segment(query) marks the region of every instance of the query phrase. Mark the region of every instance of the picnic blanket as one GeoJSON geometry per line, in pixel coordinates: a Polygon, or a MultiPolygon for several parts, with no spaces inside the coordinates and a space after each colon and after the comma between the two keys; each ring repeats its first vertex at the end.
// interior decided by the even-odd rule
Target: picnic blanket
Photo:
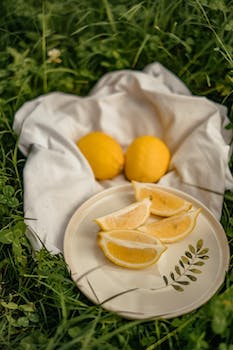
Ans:
{"type": "Polygon", "coordinates": [[[15,115],[13,128],[19,136],[19,149],[27,158],[24,170],[24,209],[25,221],[28,226],[28,235],[34,249],[40,249],[43,244],[52,253],[62,252],[64,233],[69,220],[76,209],[91,196],[107,187],[128,183],[123,173],[113,179],[100,182],[96,181],[88,163],[76,145],[76,141],[82,136],[94,130],[101,130],[116,139],[124,149],[139,135],[153,135],[163,139],[168,146],[172,155],[169,170],[157,183],[178,189],[190,194],[207,206],[219,220],[221,214],[225,189],[233,189],[233,179],[228,166],[231,149],[229,145],[232,137],[232,131],[225,128],[229,122],[226,108],[204,97],[194,96],[180,79],[160,64],[156,62],[145,67],[144,71],[122,70],[108,73],[101,78],[86,97],[58,92],[54,92],[40,96],[24,104],[15,115]]]}

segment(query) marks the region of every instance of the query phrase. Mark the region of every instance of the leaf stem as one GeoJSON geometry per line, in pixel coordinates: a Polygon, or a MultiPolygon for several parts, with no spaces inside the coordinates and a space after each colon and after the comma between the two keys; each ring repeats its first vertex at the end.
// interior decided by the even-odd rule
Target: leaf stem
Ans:
{"type": "Polygon", "coordinates": [[[108,2],[108,0],[102,0],[103,4],[105,8],[108,19],[113,32],[116,33],[117,31],[113,15],[111,8],[108,2]]]}

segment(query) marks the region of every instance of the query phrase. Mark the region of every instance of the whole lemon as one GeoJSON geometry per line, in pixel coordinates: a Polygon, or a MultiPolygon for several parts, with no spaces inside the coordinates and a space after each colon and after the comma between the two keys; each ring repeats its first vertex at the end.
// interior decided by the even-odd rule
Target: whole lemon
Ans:
{"type": "Polygon", "coordinates": [[[120,173],[123,168],[124,164],[124,156],[123,151],[119,143],[114,139],[110,136],[100,131],[95,131],[85,135],[78,140],[77,145],[81,151],[88,161],[97,180],[103,180],[110,179],[114,177],[120,173]]]}
{"type": "Polygon", "coordinates": [[[145,136],[141,136],[137,138],[131,143],[126,151],[125,160],[125,174],[128,180],[133,180],[141,182],[155,182],[159,180],[166,172],[168,168],[170,159],[170,152],[166,144],[160,139],[153,136],[147,135],[145,136]]]}

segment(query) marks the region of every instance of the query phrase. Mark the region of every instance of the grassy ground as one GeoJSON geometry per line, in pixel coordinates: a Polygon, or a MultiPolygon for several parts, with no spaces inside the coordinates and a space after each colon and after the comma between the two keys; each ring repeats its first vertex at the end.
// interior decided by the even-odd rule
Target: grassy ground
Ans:
{"type": "MultiPolygon", "coordinates": [[[[17,148],[17,138],[12,129],[14,113],[24,102],[49,91],[62,91],[84,96],[105,72],[124,68],[141,69],[148,63],[159,61],[181,78],[194,94],[205,96],[228,107],[230,120],[229,128],[233,128],[233,0],[147,0],[143,1],[109,0],[52,0],[46,1],[2,0],[0,15],[0,201],[0,350],[19,349],[25,350],[42,349],[50,350],[87,349],[97,350],[132,349],[184,349],[202,350],[206,349],[233,350],[233,260],[223,286],[216,296],[198,310],[187,315],[170,320],[136,321],[127,321],[92,304],[79,292],[69,276],[62,256],[52,256],[43,249],[32,258],[30,246],[24,235],[22,173],[25,161],[17,148]],[[61,52],[62,63],[49,62],[47,51],[57,47],[61,52]]],[[[226,192],[221,222],[226,231],[233,255],[233,193],[226,192]]]]}

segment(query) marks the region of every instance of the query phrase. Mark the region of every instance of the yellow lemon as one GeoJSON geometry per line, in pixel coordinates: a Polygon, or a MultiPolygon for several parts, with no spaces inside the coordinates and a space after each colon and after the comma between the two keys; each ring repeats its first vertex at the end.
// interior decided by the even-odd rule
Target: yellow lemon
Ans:
{"type": "Polygon", "coordinates": [[[81,151],[88,161],[93,171],[94,175],[97,180],[103,180],[110,179],[114,177],[120,173],[123,168],[124,164],[124,156],[123,151],[121,147],[117,141],[110,136],[102,132],[98,131],[94,131],[82,137],[78,140],[77,145],[81,151]]]}
{"type": "Polygon", "coordinates": [[[161,243],[159,239],[151,235],[135,230],[128,230],[123,230],[101,231],[98,234],[98,243],[104,254],[108,259],[117,265],[124,267],[135,269],[141,269],[151,265],[157,262],[162,253],[166,250],[166,247],[161,243]]]}
{"type": "Polygon", "coordinates": [[[161,242],[166,243],[171,243],[176,242],[182,239],[191,233],[196,225],[197,218],[201,210],[200,207],[199,209],[166,218],[156,222],[151,222],[144,225],[138,228],[140,231],[154,235],[159,238],[161,242]]]}
{"type": "Polygon", "coordinates": [[[152,199],[152,204],[150,208],[151,213],[155,215],[166,217],[170,216],[175,215],[184,211],[188,211],[192,207],[192,203],[172,193],[157,187],[157,185],[149,183],[143,183],[135,181],[132,181],[133,189],[134,187],[135,196],[138,201],[142,200],[144,198],[148,198],[148,197],[152,199]]]}
{"type": "Polygon", "coordinates": [[[128,180],[133,180],[143,182],[155,182],[159,180],[166,172],[168,168],[170,159],[170,152],[166,144],[160,139],[153,136],[147,135],[136,138],[129,146],[126,152],[125,157],[125,174],[128,180]]]}
{"type": "Polygon", "coordinates": [[[144,200],[131,204],[127,206],[109,214],[95,219],[95,220],[102,230],[106,230],[121,229],[125,228],[128,229],[133,229],[143,224],[150,215],[150,211],[151,201],[149,198],[145,198],[144,200]]]}

